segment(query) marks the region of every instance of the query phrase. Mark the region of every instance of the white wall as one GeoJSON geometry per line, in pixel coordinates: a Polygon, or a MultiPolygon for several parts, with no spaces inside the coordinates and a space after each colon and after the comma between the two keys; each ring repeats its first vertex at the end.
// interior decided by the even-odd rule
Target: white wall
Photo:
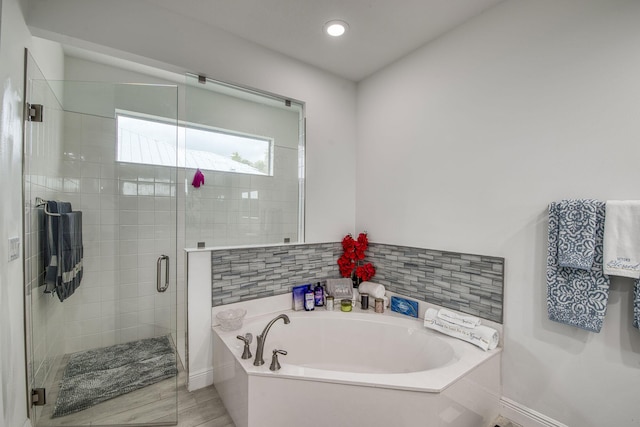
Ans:
{"type": "Polygon", "coordinates": [[[624,0],[544,0],[535,2],[507,1],[359,84],[358,90],[357,229],[368,229],[372,240],[506,257],[505,299],[504,397],[572,427],[629,426],[639,423],[638,402],[640,331],[631,328],[631,281],[614,280],[604,330],[598,335],[549,321],[546,317],[546,204],[561,198],[638,199],[638,159],[640,155],[640,53],[640,2],[624,0]]]}
{"type": "Polygon", "coordinates": [[[85,0],[81,1],[63,0],[54,2],[31,0],[28,23],[33,34],[83,47],[176,72],[202,73],[215,79],[255,88],[305,102],[307,122],[306,156],[307,160],[306,242],[334,241],[337,237],[354,230],[355,202],[353,195],[355,191],[355,84],[203,24],[158,8],[147,8],[144,2],[85,0]]]}

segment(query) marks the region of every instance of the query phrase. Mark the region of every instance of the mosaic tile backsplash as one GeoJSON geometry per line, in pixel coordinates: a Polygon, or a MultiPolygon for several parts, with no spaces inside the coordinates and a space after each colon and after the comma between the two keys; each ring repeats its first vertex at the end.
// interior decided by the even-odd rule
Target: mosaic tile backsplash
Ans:
{"type": "Polygon", "coordinates": [[[339,274],[336,262],[342,251],[341,243],[323,243],[319,244],[295,244],[276,246],[212,250],[212,305],[214,306],[282,294],[290,292],[293,286],[314,282],[328,278],[338,278],[339,274]]]}
{"type": "Polygon", "coordinates": [[[386,289],[399,294],[502,323],[503,305],[504,258],[459,253],[384,244],[370,243],[366,259],[376,267],[376,274],[372,281],[384,285],[386,289]]]}
{"type": "MultiPolygon", "coordinates": [[[[390,291],[406,296],[457,310],[497,322],[502,322],[503,305],[504,262],[502,258],[375,243],[370,243],[366,260],[373,263],[376,268],[376,275],[372,281],[382,284],[390,291]]],[[[262,247],[212,250],[212,305],[216,306],[241,301],[288,293],[293,286],[339,276],[337,260],[342,253],[341,243],[302,244],[262,247]]]]}

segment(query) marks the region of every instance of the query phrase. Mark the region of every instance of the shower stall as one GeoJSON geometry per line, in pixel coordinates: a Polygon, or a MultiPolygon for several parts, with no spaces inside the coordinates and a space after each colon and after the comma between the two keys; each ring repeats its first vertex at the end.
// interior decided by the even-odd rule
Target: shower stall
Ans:
{"type": "MultiPolygon", "coordinates": [[[[177,389],[182,369],[177,351],[185,333],[178,334],[177,244],[178,134],[178,91],[175,85],[120,84],[73,81],[47,81],[27,51],[25,55],[25,89],[28,118],[25,122],[23,175],[27,353],[27,373],[32,395],[31,419],[33,426],[105,425],[175,425],[177,421],[177,389]],[[80,286],[62,301],[60,292],[46,292],[45,267],[54,264],[46,249],[52,238],[50,201],[69,203],[73,212],[81,212],[83,256],[77,271],[83,271],[80,286]],[[130,126],[130,120],[140,118],[151,119],[160,125],[147,129],[130,126]],[[142,164],[141,158],[159,160],[154,164],[142,164]]],[[[62,224],[62,216],[54,219],[62,224]]]]}
{"type": "MultiPolygon", "coordinates": [[[[304,103],[288,98],[242,88],[198,76],[173,76],[177,84],[158,84],[158,78],[65,56],[65,74],[73,77],[88,69],[114,81],[125,78],[154,84],[88,82],[70,78],[63,81],[47,81],[27,51],[25,55],[25,93],[26,109],[23,174],[27,373],[32,396],[30,415],[34,427],[85,425],[176,425],[178,387],[184,385],[189,371],[186,340],[187,317],[184,248],[211,248],[244,245],[299,243],[304,241],[305,139],[304,103]],[[51,225],[58,221],[48,214],[49,202],[68,204],[71,211],[82,214],[82,280],[78,289],[64,299],[48,290],[45,272],[52,261],[49,251],[51,225]],[[195,175],[206,181],[203,186],[191,185],[195,175]],[[133,370],[145,374],[141,377],[131,375],[133,370]]],[[[222,295],[226,304],[236,297],[222,295]]]]}

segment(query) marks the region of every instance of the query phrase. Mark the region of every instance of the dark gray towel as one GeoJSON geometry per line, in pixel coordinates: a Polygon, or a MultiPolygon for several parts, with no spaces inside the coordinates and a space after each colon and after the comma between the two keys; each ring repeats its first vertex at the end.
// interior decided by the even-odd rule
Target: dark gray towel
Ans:
{"type": "Polygon", "coordinates": [[[56,293],[61,302],[73,294],[80,284],[83,273],[82,261],[83,255],[82,232],[82,212],[72,212],[71,204],[66,202],[47,201],[47,212],[60,215],[46,215],[45,222],[46,229],[45,262],[45,293],[56,293]]]}
{"type": "Polygon", "coordinates": [[[73,294],[80,284],[83,274],[83,264],[82,221],[82,212],[77,211],[61,215],[62,250],[59,257],[60,261],[60,267],[61,280],[56,290],[58,297],[62,301],[73,294]]]}
{"type": "MultiPolygon", "coordinates": [[[[45,215],[45,245],[44,249],[45,257],[45,293],[51,293],[55,292],[58,282],[58,269],[59,261],[58,257],[61,252],[60,245],[60,216],[54,215],[45,215]]],[[[70,213],[72,210],[71,204],[66,202],[48,201],[46,209],[49,213],[58,214],[70,213]]]]}

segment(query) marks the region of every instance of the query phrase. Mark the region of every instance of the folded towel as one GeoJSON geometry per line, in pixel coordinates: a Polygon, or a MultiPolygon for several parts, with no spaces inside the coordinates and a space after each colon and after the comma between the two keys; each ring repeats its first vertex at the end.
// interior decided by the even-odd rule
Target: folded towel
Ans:
{"type": "Polygon", "coordinates": [[[609,277],[604,274],[602,267],[603,253],[602,244],[604,232],[605,206],[603,202],[599,202],[596,214],[596,228],[594,252],[594,261],[591,270],[585,270],[560,266],[558,262],[559,230],[559,204],[554,202],[549,205],[548,253],[547,260],[547,300],[548,316],[551,320],[599,333],[603,323],[609,294],[609,277]]]}
{"type": "Polygon", "coordinates": [[[604,238],[604,274],[628,277],[640,279],[640,201],[607,201],[604,238]]]}
{"type": "Polygon", "coordinates": [[[385,296],[386,290],[383,285],[367,281],[363,281],[359,286],[358,289],[360,293],[365,293],[369,294],[371,298],[382,298],[385,296]]]}
{"type": "Polygon", "coordinates": [[[438,311],[431,308],[425,311],[424,326],[442,333],[465,341],[475,345],[481,348],[485,351],[495,349],[499,342],[499,333],[495,329],[482,325],[472,328],[468,328],[449,322],[438,317],[438,311]]]}
{"type": "Polygon", "coordinates": [[[339,279],[327,279],[327,291],[328,295],[334,296],[336,298],[344,298],[349,299],[353,298],[353,283],[351,278],[341,278],[339,279]]]}
{"type": "Polygon", "coordinates": [[[585,200],[564,200],[558,204],[559,227],[558,244],[558,263],[560,267],[568,267],[586,270],[590,270],[594,259],[596,220],[596,212],[599,202],[595,200],[587,199],[585,200]]]}
{"type": "Polygon", "coordinates": [[[449,322],[455,324],[465,327],[470,328],[474,328],[480,325],[481,321],[478,317],[466,315],[462,315],[446,309],[440,309],[437,314],[438,318],[449,322]]]}
{"type": "Polygon", "coordinates": [[[634,309],[633,326],[636,328],[640,329],[640,280],[639,280],[635,282],[634,291],[634,309]]]}

